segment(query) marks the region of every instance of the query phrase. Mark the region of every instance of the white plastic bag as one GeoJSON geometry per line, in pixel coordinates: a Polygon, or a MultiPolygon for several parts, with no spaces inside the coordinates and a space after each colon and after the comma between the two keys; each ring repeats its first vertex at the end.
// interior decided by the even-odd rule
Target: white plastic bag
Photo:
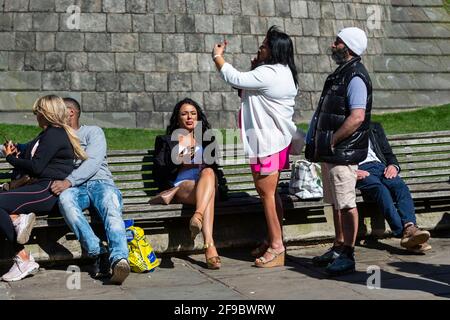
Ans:
{"type": "Polygon", "coordinates": [[[306,160],[297,160],[293,166],[291,172],[291,176],[289,186],[289,190],[290,194],[295,195],[301,199],[319,199],[323,197],[323,191],[322,182],[319,174],[320,170],[320,166],[316,163],[313,163],[306,160]]]}

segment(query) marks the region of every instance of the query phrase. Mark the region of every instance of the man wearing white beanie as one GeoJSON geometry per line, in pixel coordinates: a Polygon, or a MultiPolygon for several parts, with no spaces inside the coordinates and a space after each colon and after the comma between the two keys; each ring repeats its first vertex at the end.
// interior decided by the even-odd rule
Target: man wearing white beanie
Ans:
{"type": "Polygon", "coordinates": [[[331,47],[333,59],[339,66],[326,80],[319,103],[310,125],[310,129],[307,136],[306,157],[310,161],[321,162],[325,202],[332,204],[336,238],[333,247],[324,254],[313,258],[314,266],[327,266],[326,270],[329,275],[339,275],[355,271],[354,249],[358,227],[358,215],[355,189],[357,178],[356,171],[359,163],[367,157],[369,137],[368,133],[372,103],[372,84],[368,73],[361,61],[361,56],[367,48],[367,36],[363,30],[354,27],[341,29],[331,47]]]}

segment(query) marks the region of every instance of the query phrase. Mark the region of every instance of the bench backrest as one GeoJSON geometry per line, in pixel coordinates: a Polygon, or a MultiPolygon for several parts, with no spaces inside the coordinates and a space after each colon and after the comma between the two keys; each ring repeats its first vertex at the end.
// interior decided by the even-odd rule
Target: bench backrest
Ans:
{"type": "MultiPolygon", "coordinates": [[[[450,195],[450,131],[393,135],[387,136],[402,168],[401,175],[409,186],[414,198],[422,198],[446,196],[450,195]]],[[[153,165],[153,150],[115,150],[108,152],[108,162],[117,185],[122,192],[126,207],[146,203],[157,191],[152,175],[153,165]]],[[[220,164],[228,185],[230,198],[235,199],[257,195],[254,186],[252,176],[241,145],[234,146],[224,145],[221,151],[222,156],[220,164]]],[[[280,192],[287,194],[290,175],[290,170],[286,170],[281,173],[280,184],[280,192]]],[[[0,159],[0,181],[6,181],[11,168],[5,160],[0,159]]],[[[301,157],[291,157],[292,162],[301,157]]]]}

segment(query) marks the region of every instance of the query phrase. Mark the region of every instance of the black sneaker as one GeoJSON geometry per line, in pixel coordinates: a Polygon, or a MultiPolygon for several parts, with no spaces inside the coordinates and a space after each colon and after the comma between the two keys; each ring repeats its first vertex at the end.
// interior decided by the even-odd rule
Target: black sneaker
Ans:
{"type": "Polygon", "coordinates": [[[113,284],[121,285],[123,282],[128,276],[130,272],[130,266],[127,260],[125,259],[119,259],[112,263],[112,275],[110,281],[113,284]]]}
{"type": "Polygon", "coordinates": [[[351,273],[355,272],[355,261],[353,255],[350,255],[343,253],[331,263],[327,266],[326,271],[330,276],[337,276],[351,273]]]}
{"type": "Polygon", "coordinates": [[[94,268],[92,276],[96,279],[106,278],[111,276],[110,271],[109,253],[102,253],[97,256],[95,261],[93,267],[94,268]]]}
{"type": "Polygon", "coordinates": [[[320,256],[313,257],[312,262],[314,266],[320,267],[324,267],[331,263],[337,258],[339,257],[341,251],[341,247],[332,246],[327,252],[320,256]]]}

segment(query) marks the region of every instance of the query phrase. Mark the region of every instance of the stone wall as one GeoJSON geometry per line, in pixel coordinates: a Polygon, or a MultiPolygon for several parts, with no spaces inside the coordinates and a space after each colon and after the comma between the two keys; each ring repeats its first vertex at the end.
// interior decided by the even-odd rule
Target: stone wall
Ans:
{"type": "Polygon", "coordinates": [[[250,62],[270,25],[277,25],[291,35],[294,41],[301,93],[296,106],[295,121],[308,121],[316,105],[325,78],[335,67],[326,51],[339,29],[345,26],[359,26],[369,34],[369,49],[363,60],[371,74],[374,85],[374,108],[376,112],[427,105],[450,103],[450,15],[444,10],[442,0],[346,0],[324,1],[276,0],[0,0],[0,123],[36,123],[30,111],[32,103],[38,96],[49,93],[73,96],[82,102],[85,122],[98,124],[107,127],[132,127],[161,128],[166,126],[172,109],[177,100],[187,96],[197,100],[207,111],[208,116],[215,127],[235,127],[239,101],[235,91],[221,81],[212,63],[210,53],[214,43],[227,39],[229,43],[226,59],[242,70],[249,69],[250,62]],[[80,7],[79,23],[67,10],[72,4],[80,7]]]}

